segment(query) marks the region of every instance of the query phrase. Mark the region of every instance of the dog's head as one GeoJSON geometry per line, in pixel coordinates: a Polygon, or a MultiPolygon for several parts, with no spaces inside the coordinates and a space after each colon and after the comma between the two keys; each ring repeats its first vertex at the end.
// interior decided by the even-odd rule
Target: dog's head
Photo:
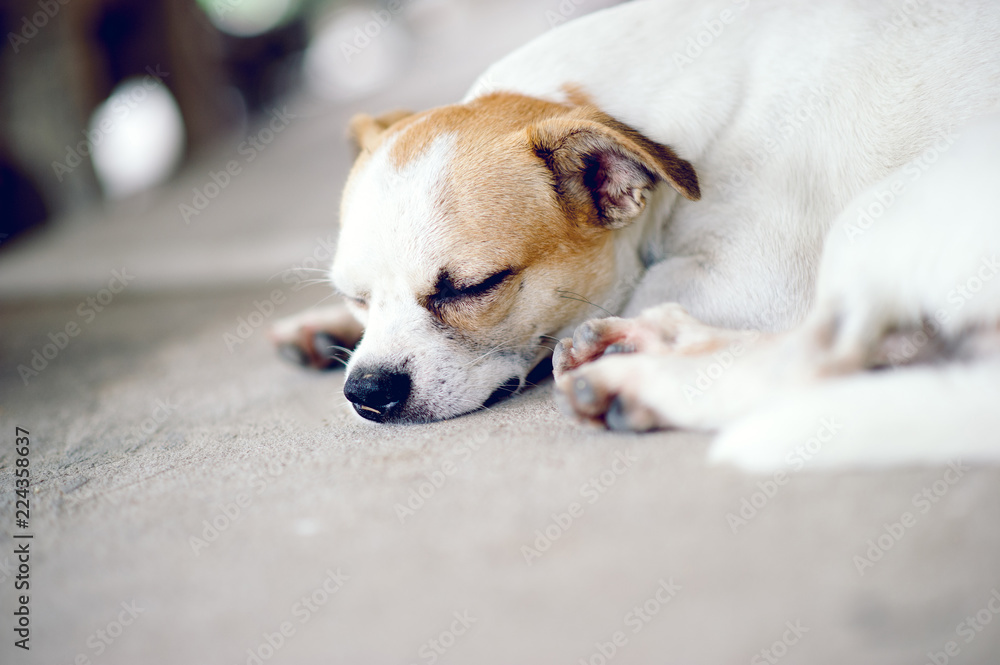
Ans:
{"type": "Polygon", "coordinates": [[[597,312],[588,303],[605,302],[616,281],[615,233],[640,215],[650,190],[666,183],[691,200],[700,196],[694,169],[672,151],[589,106],[569,106],[506,93],[495,93],[464,104],[439,108],[419,114],[399,112],[377,118],[361,115],[352,120],[352,133],[361,151],[349,178],[342,200],[340,238],[332,272],[333,283],[365,326],[364,336],[349,364],[345,393],[361,417],[380,422],[420,422],[462,415],[521,387],[530,370],[549,355],[550,339],[597,312]]]}

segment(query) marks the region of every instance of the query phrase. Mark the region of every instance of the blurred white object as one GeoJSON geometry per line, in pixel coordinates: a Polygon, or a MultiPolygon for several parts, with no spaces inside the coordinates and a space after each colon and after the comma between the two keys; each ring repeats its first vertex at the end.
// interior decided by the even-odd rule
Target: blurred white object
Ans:
{"type": "Polygon", "coordinates": [[[128,79],[115,88],[111,96],[94,111],[89,126],[88,137],[94,169],[107,197],[122,198],[139,192],[161,182],[171,175],[180,162],[183,155],[185,139],[185,128],[180,110],[173,96],[165,86],[152,76],[128,79]]]}
{"type": "Polygon", "coordinates": [[[405,4],[395,12],[388,9],[368,9],[353,7],[338,12],[319,28],[306,53],[303,65],[306,85],[313,94],[332,101],[344,101],[358,99],[383,89],[402,71],[410,43],[409,35],[404,23],[405,4]]]}
{"type": "Polygon", "coordinates": [[[214,25],[223,32],[240,37],[249,37],[265,33],[279,26],[293,14],[298,5],[297,0],[211,0],[199,2],[214,25]]]}

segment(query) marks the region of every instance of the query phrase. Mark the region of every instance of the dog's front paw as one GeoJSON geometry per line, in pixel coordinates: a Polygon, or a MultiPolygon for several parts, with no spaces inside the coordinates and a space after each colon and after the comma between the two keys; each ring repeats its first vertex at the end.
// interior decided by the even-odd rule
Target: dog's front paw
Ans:
{"type": "Polygon", "coordinates": [[[644,336],[641,324],[637,319],[610,318],[590,320],[577,327],[572,338],[563,338],[554,349],[553,358],[553,373],[557,377],[595,360],[606,354],[621,353],[630,353],[644,349],[644,336]]]}
{"type": "Polygon", "coordinates": [[[277,348],[281,356],[294,363],[318,369],[335,369],[346,365],[353,349],[360,339],[362,332],[361,326],[344,306],[311,310],[277,321],[268,332],[268,336],[277,348]]]}
{"type": "Polygon", "coordinates": [[[642,353],[656,355],[696,355],[716,350],[736,342],[744,344],[752,343],[760,337],[759,332],[731,330],[713,327],[698,321],[677,303],[667,303],[643,311],[638,317],[626,319],[615,317],[588,321],[577,328],[572,338],[566,338],[560,341],[553,353],[553,372],[557,378],[605,355],[616,353],[642,353]]]}
{"type": "Polygon", "coordinates": [[[573,371],[564,374],[557,379],[555,387],[555,399],[561,410],[567,415],[581,421],[603,426],[616,431],[646,431],[668,427],[672,424],[646,399],[652,395],[646,388],[645,374],[648,369],[649,359],[641,355],[606,357],[573,371]]]}

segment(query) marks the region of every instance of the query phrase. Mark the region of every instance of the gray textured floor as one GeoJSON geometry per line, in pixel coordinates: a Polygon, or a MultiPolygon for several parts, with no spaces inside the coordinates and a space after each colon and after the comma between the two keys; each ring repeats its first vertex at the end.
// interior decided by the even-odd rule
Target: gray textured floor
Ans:
{"type": "MultiPolygon", "coordinates": [[[[707,437],[686,434],[614,435],[573,426],[556,414],[546,385],[480,414],[436,425],[382,429],[353,422],[339,393],[343,374],[309,374],[277,362],[260,332],[230,354],[223,339],[261,292],[125,299],[110,306],[25,388],[13,369],[48,332],[72,316],[76,303],[3,307],[2,413],[5,443],[16,425],[30,430],[38,494],[33,496],[33,645],[30,660],[13,653],[6,634],[2,662],[69,663],[79,653],[102,663],[240,663],[286,620],[295,629],[272,662],[301,663],[425,663],[420,647],[451,628],[453,612],[468,612],[476,621],[440,660],[453,663],[576,663],[621,630],[627,640],[614,662],[743,663],[784,636],[787,621],[809,629],[783,660],[790,663],[922,663],[925,652],[959,641],[962,663],[996,663],[1000,625],[989,624],[968,644],[955,631],[961,621],[988,606],[992,589],[1000,588],[1000,471],[970,470],[934,504],[914,504],[914,495],[944,477],[944,468],[858,474],[794,474],[735,535],[727,519],[768,480],[704,464],[707,437]],[[859,575],[854,559],[908,510],[917,520],[874,566],[859,575]],[[133,600],[144,612],[97,658],[98,636],[133,600]],[[661,580],[680,587],[647,625],[628,613],[654,596],[661,580]],[[314,612],[294,603],[320,588],[329,571],[347,576],[338,592],[314,612]],[[523,547],[542,548],[537,529],[558,537],[527,566],[523,547]],[[412,516],[396,507],[412,500],[412,516]]],[[[0,468],[5,523],[11,516],[12,454],[6,442],[0,468]]],[[[12,578],[2,582],[2,614],[11,622],[12,578]]],[[[0,563],[9,564],[13,545],[5,525],[0,563]]]]}
{"type": "MultiPolygon", "coordinates": [[[[709,437],[693,434],[615,435],[571,425],[554,410],[548,383],[482,413],[429,426],[398,428],[358,424],[343,402],[341,373],[309,373],[279,362],[259,329],[230,351],[226,336],[277,288],[284,299],[273,316],[292,313],[327,296],[322,284],[299,290],[268,276],[302,261],[328,233],[348,157],[338,138],[350,109],[306,107],[305,114],[197,223],[185,228],[175,208],[227,152],[194,167],[176,183],[140,201],[79,217],[0,256],[0,636],[0,662],[7,663],[279,663],[768,663],[922,665],[950,646],[952,663],[997,663],[1000,645],[1000,572],[1000,470],[972,469],[948,485],[946,467],[838,474],[792,473],[785,485],[704,463],[709,437]],[[33,472],[32,651],[13,649],[13,433],[16,425],[31,431],[33,472]],[[71,321],[82,330],[26,387],[16,370],[71,321]],[[137,278],[90,322],[77,308],[124,266],[137,278]],[[857,563],[879,539],[888,549],[861,576],[857,563]],[[734,532],[730,522],[742,510],[748,521],[734,532]],[[910,512],[913,526],[894,526],[910,512]]],[[[527,36],[512,29],[459,71],[435,83],[407,78],[395,91],[365,105],[377,109],[457,98],[473,71],[527,36]]]]}

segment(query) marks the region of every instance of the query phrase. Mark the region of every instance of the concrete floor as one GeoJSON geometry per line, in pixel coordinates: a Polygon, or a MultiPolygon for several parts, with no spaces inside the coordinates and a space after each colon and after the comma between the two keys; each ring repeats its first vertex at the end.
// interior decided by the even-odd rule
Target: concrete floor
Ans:
{"type": "Polygon", "coordinates": [[[379,427],[356,422],[341,394],[343,373],[310,373],[280,362],[257,327],[241,345],[226,337],[277,289],[281,297],[268,321],[329,297],[323,284],[299,289],[273,276],[316,255],[334,231],[336,200],[350,156],[341,139],[345,119],[357,108],[420,107],[456,99],[484,64],[548,25],[537,5],[525,3],[464,19],[495,28],[495,40],[477,40],[475,31],[421,53],[391,92],[341,108],[293,99],[302,116],[196,222],[185,226],[176,209],[230,153],[225,146],[149,196],[69,219],[0,253],[0,521],[0,663],[325,663],[756,663],[857,664],[997,663],[1000,650],[1000,501],[1000,470],[940,467],[857,473],[792,473],[783,485],[704,462],[709,436],[688,433],[612,434],[570,424],[554,410],[550,382],[484,412],[427,426],[379,427]],[[31,441],[31,652],[14,647],[14,427],[28,429],[31,441]],[[136,277],[100,311],[85,302],[106,287],[114,269],[136,277]],[[52,339],[67,342],[27,384],[18,371],[52,339]],[[68,323],[78,324],[78,335],[61,340],[68,323]]]}

